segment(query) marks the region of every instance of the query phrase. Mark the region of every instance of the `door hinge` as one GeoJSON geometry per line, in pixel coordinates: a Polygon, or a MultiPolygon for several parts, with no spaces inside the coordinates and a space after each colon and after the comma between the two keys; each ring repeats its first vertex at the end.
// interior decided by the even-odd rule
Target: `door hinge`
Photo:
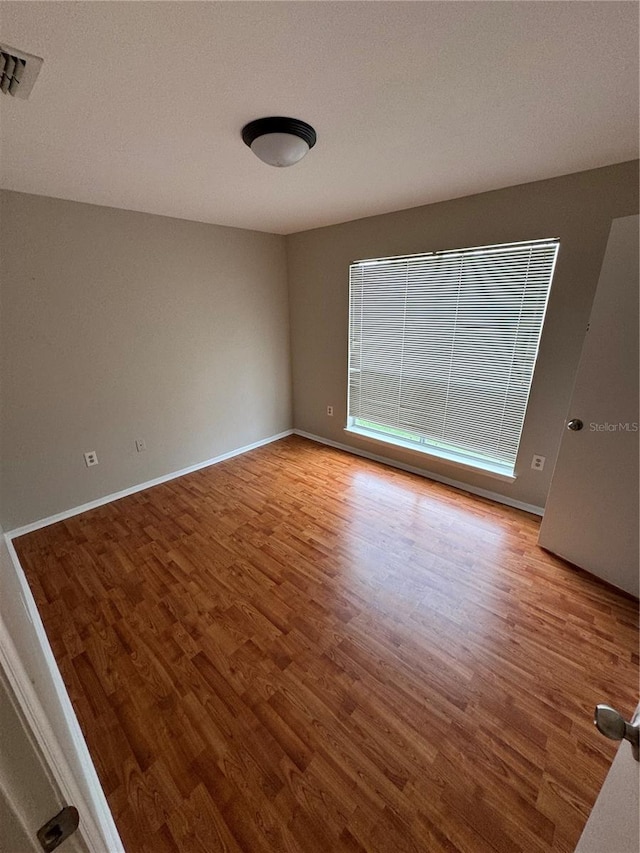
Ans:
{"type": "Polygon", "coordinates": [[[43,849],[47,853],[54,850],[67,838],[77,830],[79,823],[79,814],[77,809],[73,806],[65,806],[61,811],[41,827],[37,832],[37,837],[43,849]]]}

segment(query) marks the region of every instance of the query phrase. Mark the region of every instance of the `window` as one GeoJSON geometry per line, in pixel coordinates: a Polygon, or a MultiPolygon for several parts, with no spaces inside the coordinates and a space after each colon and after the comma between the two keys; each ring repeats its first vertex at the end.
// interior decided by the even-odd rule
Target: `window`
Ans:
{"type": "Polygon", "coordinates": [[[350,322],[347,430],[405,447],[413,448],[501,476],[512,478],[559,244],[555,239],[361,261],[350,265],[350,322]]]}

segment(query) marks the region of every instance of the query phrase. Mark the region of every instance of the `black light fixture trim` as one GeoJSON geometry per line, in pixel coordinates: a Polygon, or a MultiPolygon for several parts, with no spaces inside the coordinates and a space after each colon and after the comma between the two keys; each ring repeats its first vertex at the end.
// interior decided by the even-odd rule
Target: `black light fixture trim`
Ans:
{"type": "Polygon", "coordinates": [[[313,127],[302,120],[286,117],[264,117],[250,122],[242,128],[242,139],[250,148],[255,139],[266,134],[275,133],[286,133],[297,136],[305,141],[310,149],[316,144],[317,136],[313,127]]]}

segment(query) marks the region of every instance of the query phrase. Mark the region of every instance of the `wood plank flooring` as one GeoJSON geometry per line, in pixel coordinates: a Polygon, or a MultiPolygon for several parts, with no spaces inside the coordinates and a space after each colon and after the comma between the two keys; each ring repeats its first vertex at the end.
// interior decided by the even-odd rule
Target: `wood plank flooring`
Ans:
{"type": "Polygon", "coordinates": [[[606,700],[628,715],[638,701],[637,604],[536,547],[537,518],[298,438],[292,437],[20,538],[15,544],[128,853],[239,851],[261,853],[497,851],[572,851],[613,756],[616,745],[597,734],[591,721],[594,704],[606,700]]]}

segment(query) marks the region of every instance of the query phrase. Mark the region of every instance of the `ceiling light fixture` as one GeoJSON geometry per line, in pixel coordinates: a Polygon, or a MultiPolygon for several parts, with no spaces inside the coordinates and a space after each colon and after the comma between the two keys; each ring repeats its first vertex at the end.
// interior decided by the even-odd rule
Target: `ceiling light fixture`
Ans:
{"type": "Polygon", "coordinates": [[[242,138],[245,143],[261,161],[273,166],[280,167],[290,166],[302,159],[316,143],[316,133],[313,127],[301,120],[284,117],[266,117],[249,122],[242,130],[242,138]]]}

